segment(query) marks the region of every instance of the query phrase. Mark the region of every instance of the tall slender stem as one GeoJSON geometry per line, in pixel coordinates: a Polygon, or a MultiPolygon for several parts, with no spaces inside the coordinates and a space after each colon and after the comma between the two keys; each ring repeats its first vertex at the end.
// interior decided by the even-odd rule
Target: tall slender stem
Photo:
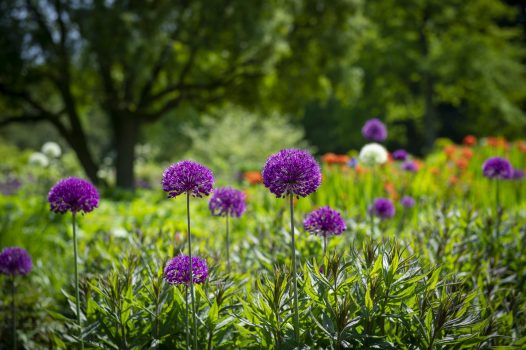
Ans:
{"type": "Polygon", "coordinates": [[[78,259],[77,246],[76,223],[76,213],[72,213],[73,240],[74,248],[74,264],[75,282],[76,304],[76,308],[77,322],[79,329],[80,349],[84,349],[81,320],[80,313],[80,297],[79,290],[78,267],[78,259]]]}
{"type": "Polygon", "coordinates": [[[291,237],[292,259],[293,281],[294,303],[294,330],[296,343],[299,344],[300,340],[299,317],[298,299],[297,284],[296,256],[295,243],[294,217],[293,194],[290,194],[290,208],[291,218],[290,216],[291,222],[291,237]]]}
{"type": "Polygon", "coordinates": [[[374,215],[372,210],[371,213],[369,213],[371,228],[371,239],[373,239],[375,234],[375,228],[374,215]]]}
{"type": "Polygon", "coordinates": [[[327,242],[327,235],[324,235],[323,238],[323,253],[324,257],[326,256],[327,242]]]}
{"type": "Polygon", "coordinates": [[[13,274],[10,279],[11,291],[11,323],[12,333],[13,349],[16,350],[17,348],[17,344],[16,325],[16,311],[15,296],[16,292],[15,285],[15,277],[13,274]]]}
{"type": "Polygon", "coordinates": [[[229,216],[227,213],[226,218],[226,250],[227,264],[227,268],[229,272],[230,270],[230,264],[229,245],[229,216]]]}
{"type": "Polygon", "coordinates": [[[188,297],[188,285],[185,285],[185,303],[186,309],[185,307],[186,312],[185,321],[186,341],[186,349],[189,350],[190,348],[190,335],[189,320],[189,316],[188,297]]]}
{"type": "Polygon", "coordinates": [[[499,179],[495,179],[496,184],[496,188],[495,213],[495,218],[496,224],[495,235],[497,239],[499,237],[500,223],[500,216],[499,212],[500,208],[500,202],[499,187],[499,183],[500,183],[499,179]]]}
{"type": "Polygon", "coordinates": [[[192,257],[191,234],[190,211],[190,194],[191,193],[187,192],[187,217],[188,233],[189,265],[189,272],[191,301],[192,313],[193,342],[194,350],[197,350],[197,337],[196,316],[195,306],[194,293],[193,272],[192,261],[192,257]]]}

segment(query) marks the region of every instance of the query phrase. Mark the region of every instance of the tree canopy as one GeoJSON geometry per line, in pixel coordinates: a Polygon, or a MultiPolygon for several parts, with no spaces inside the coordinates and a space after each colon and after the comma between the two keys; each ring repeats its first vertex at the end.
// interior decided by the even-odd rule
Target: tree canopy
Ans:
{"type": "Polygon", "coordinates": [[[515,21],[517,10],[497,0],[415,0],[362,2],[358,0],[320,0],[244,1],[240,0],[126,1],[5,0],[0,3],[0,126],[21,123],[45,122],[54,127],[75,152],[88,177],[95,182],[103,158],[113,153],[118,187],[133,188],[134,147],[141,137],[143,127],[165,118],[176,124],[190,114],[178,112],[182,106],[202,111],[231,104],[269,115],[277,111],[297,116],[297,122],[304,125],[308,139],[322,151],[347,149],[355,144],[354,138],[364,118],[379,117],[390,123],[394,143],[404,145],[410,138],[414,149],[429,148],[437,136],[492,131],[496,126],[507,125],[501,130],[512,135],[525,131],[524,103],[526,94],[523,33],[515,21]]]}

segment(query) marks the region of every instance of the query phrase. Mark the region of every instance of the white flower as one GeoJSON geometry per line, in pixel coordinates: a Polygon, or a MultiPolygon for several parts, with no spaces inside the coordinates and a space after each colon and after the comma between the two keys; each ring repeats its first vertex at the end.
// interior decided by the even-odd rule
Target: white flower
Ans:
{"type": "Polygon", "coordinates": [[[47,156],[51,158],[58,158],[61,156],[62,152],[60,147],[57,143],[53,142],[47,142],[43,144],[41,151],[47,156]]]}
{"type": "Polygon", "coordinates": [[[29,164],[34,165],[45,167],[46,167],[49,165],[49,161],[48,157],[44,154],[39,152],[34,152],[29,158],[29,164]]]}
{"type": "Polygon", "coordinates": [[[367,166],[373,166],[378,164],[382,164],[386,162],[388,158],[388,154],[386,150],[382,145],[375,143],[371,143],[364,146],[361,150],[359,156],[360,161],[367,166]]]}

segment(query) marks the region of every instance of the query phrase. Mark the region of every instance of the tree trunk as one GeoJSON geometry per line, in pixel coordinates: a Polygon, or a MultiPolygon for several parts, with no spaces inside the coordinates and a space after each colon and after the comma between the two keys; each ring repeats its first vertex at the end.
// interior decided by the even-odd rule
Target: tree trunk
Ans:
{"type": "Polygon", "coordinates": [[[92,183],[96,185],[100,183],[97,173],[98,173],[98,166],[94,161],[89,151],[87,142],[85,137],[80,137],[75,133],[71,133],[71,138],[66,139],[76,154],[79,161],[87,176],[92,183]]]}
{"type": "Polygon", "coordinates": [[[116,186],[119,188],[133,190],[135,186],[134,168],[135,154],[135,146],[137,142],[140,123],[137,119],[132,116],[129,116],[121,114],[113,118],[113,126],[114,142],[116,154],[115,168],[116,170],[116,186]]]}

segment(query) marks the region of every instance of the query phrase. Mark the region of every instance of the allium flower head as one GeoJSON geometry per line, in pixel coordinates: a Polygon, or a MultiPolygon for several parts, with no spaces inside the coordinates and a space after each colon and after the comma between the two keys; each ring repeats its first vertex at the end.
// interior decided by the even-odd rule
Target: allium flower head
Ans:
{"type": "Polygon", "coordinates": [[[69,211],[73,213],[81,212],[86,213],[93,211],[99,205],[99,194],[96,188],[89,182],[83,179],[74,177],[70,177],[58,181],[50,190],[48,195],[48,199],[52,211],[58,213],[65,213],[69,211]]]}
{"type": "Polygon", "coordinates": [[[389,199],[385,198],[377,198],[374,202],[369,208],[369,213],[378,217],[382,219],[387,219],[392,218],[395,214],[395,208],[393,204],[389,199]]]}
{"type": "Polygon", "coordinates": [[[42,167],[46,167],[49,165],[49,161],[48,157],[44,154],[40,152],[35,152],[30,155],[30,156],[28,161],[30,165],[34,165],[42,167]]]}
{"type": "Polygon", "coordinates": [[[194,197],[199,197],[208,196],[213,188],[214,178],[212,171],[203,165],[193,161],[184,160],[168,166],[169,167],[164,170],[162,182],[163,190],[168,193],[168,198],[173,198],[184,193],[188,193],[194,197]]]}
{"type": "Polygon", "coordinates": [[[361,150],[359,156],[360,161],[364,164],[368,166],[372,166],[385,163],[388,159],[388,154],[386,150],[382,145],[375,143],[371,143],[364,146],[361,150]]]}
{"type": "Polygon", "coordinates": [[[335,235],[339,235],[346,229],[346,225],[344,221],[339,212],[327,206],[314,211],[310,213],[304,221],[304,226],[305,230],[313,234],[323,236],[335,235]]]}
{"type": "Polygon", "coordinates": [[[54,158],[58,158],[61,156],[62,152],[60,147],[57,143],[53,142],[47,142],[45,143],[44,143],[41,150],[43,154],[44,154],[49,157],[54,158]]]}
{"type": "MultiPolygon", "coordinates": [[[[181,284],[190,285],[190,275],[189,270],[190,260],[189,256],[183,255],[179,255],[170,260],[167,264],[164,270],[164,277],[167,282],[171,284],[181,284]]],[[[205,282],[208,277],[208,268],[206,260],[195,256],[192,259],[192,277],[194,284],[201,284],[205,282]]]]}
{"type": "Polygon", "coordinates": [[[393,159],[399,161],[403,161],[407,160],[408,156],[408,154],[405,150],[401,149],[394,151],[392,154],[393,159]]]}
{"type": "Polygon", "coordinates": [[[293,149],[284,149],[270,156],[267,160],[262,173],[264,185],[274,194],[278,197],[284,197],[290,194],[303,197],[315,192],[321,183],[321,174],[319,165],[315,159],[305,150],[293,149]]]}
{"type": "Polygon", "coordinates": [[[32,261],[31,257],[28,252],[24,249],[17,247],[9,247],[2,250],[0,254],[0,273],[13,276],[16,275],[25,275],[32,271],[32,261]]]}
{"type": "Polygon", "coordinates": [[[384,141],[387,137],[387,128],[378,118],[374,118],[367,121],[364,125],[362,129],[362,134],[366,139],[371,141],[380,142],[384,141]]]}
{"type": "Polygon", "coordinates": [[[491,179],[509,179],[512,175],[513,169],[510,163],[507,159],[500,157],[494,157],[487,159],[484,163],[482,168],[484,176],[485,176],[491,179]]]}
{"type": "Polygon", "coordinates": [[[402,165],[402,169],[405,171],[410,172],[417,172],[418,168],[415,162],[408,160],[409,161],[405,161],[402,165]]]}
{"type": "Polygon", "coordinates": [[[407,196],[402,197],[400,201],[400,203],[403,207],[407,209],[412,208],[415,204],[415,200],[410,196],[405,195],[407,196]]]}
{"type": "Polygon", "coordinates": [[[213,216],[221,216],[240,217],[244,213],[246,209],[245,196],[244,192],[233,188],[228,187],[224,187],[215,189],[209,203],[209,208],[213,216]]]}

